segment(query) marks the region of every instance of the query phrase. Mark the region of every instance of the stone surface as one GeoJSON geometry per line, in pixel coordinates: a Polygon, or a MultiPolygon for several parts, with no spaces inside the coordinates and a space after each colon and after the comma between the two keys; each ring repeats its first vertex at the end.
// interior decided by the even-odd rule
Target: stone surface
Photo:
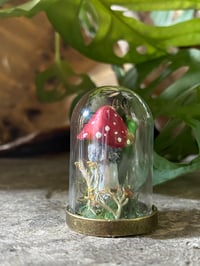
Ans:
{"type": "Polygon", "coordinates": [[[157,230],[149,235],[137,237],[111,238],[100,238],[82,235],[76,233],[69,230],[65,223],[65,210],[68,193],[67,189],[68,163],[67,155],[52,157],[46,157],[34,159],[0,159],[0,166],[0,260],[0,265],[5,266],[37,265],[41,266],[52,265],[99,265],[103,266],[126,265],[142,266],[151,265],[195,265],[200,265],[200,179],[198,174],[183,177],[155,188],[154,203],[159,209],[159,225],[157,230]]]}

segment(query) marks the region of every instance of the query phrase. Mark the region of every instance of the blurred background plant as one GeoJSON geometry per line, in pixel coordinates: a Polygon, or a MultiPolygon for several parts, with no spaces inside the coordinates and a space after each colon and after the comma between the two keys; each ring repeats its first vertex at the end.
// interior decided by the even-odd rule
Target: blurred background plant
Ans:
{"type": "Polygon", "coordinates": [[[79,74],[71,67],[69,63],[60,56],[60,38],[70,46],[85,56],[97,62],[101,62],[111,65],[119,85],[127,87],[141,95],[151,108],[155,120],[154,165],[154,185],[165,182],[178,176],[200,170],[200,53],[199,49],[200,39],[199,29],[200,25],[200,2],[195,0],[188,1],[184,0],[144,0],[140,1],[134,0],[39,0],[25,1],[21,4],[16,1],[0,0],[0,18],[24,16],[31,17],[44,11],[55,31],[55,50],[54,63],[36,75],[35,84],[38,96],[42,102],[49,102],[60,101],[69,96],[74,96],[73,108],[75,102],[87,91],[95,87],[94,82],[87,73],[79,74]]]}

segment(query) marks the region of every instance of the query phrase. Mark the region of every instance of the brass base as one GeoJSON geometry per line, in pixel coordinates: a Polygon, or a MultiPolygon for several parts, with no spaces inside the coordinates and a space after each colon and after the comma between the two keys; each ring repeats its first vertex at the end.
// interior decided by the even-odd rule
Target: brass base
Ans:
{"type": "Polygon", "coordinates": [[[156,227],[158,223],[157,209],[154,205],[152,208],[152,212],[150,215],[131,219],[107,220],[93,219],[85,218],[81,216],[73,214],[69,211],[69,208],[67,208],[66,213],[66,221],[69,227],[74,231],[88,235],[106,237],[110,237],[129,236],[133,235],[146,234],[152,232],[156,227]]]}

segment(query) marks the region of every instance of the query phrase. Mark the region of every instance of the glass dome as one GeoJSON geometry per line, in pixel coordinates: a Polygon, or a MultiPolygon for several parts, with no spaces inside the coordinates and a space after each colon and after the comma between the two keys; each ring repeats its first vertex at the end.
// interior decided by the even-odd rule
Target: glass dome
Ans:
{"type": "Polygon", "coordinates": [[[122,87],[104,86],[89,92],[78,102],[73,112],[71,120],[71,138],[70,161],[69,194],[69,205],[67,209],[67,223],[73,229],[79,232],[92,235],[107,236],[134,235],[149,232],[155,227],[157,220],[157,213],[156,209],[152,204],[152,183],[153,149],[153,119],[149,108],[139,96],[130,90],[122,87]]]}

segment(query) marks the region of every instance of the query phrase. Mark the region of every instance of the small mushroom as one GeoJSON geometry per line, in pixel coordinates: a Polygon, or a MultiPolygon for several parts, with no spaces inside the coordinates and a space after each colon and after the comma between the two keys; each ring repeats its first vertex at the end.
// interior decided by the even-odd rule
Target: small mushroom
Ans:
{"type": "Polygon", "coordinates": [[[108,145],[113,148],[122,148],[126,146],[127,144],[127,127],[124,122],[123,120],[113,107],[109,106],[101,106],[96,112],[78,135],[77,138],[81,140],[90,140],[97,141],[104,144],[108,145]]]}
{"type": "Polygon", "coordinates": [[[118,165],[117,163],[120,157],[120,153],[121,149],[127,145],[128,129],[120,115],[118,114],[112,106],[107,106],[107,105],[99,108],[82,130],[77,136],[78,139],[83,140],[87,140],[91,141],[88,145],[88,157],[90,161],[98,161],[100,164],[100,178],[98,186],[99,189],[103,189],[107,188],[111,189],[119,186],[118,173],[118,165]]]}

